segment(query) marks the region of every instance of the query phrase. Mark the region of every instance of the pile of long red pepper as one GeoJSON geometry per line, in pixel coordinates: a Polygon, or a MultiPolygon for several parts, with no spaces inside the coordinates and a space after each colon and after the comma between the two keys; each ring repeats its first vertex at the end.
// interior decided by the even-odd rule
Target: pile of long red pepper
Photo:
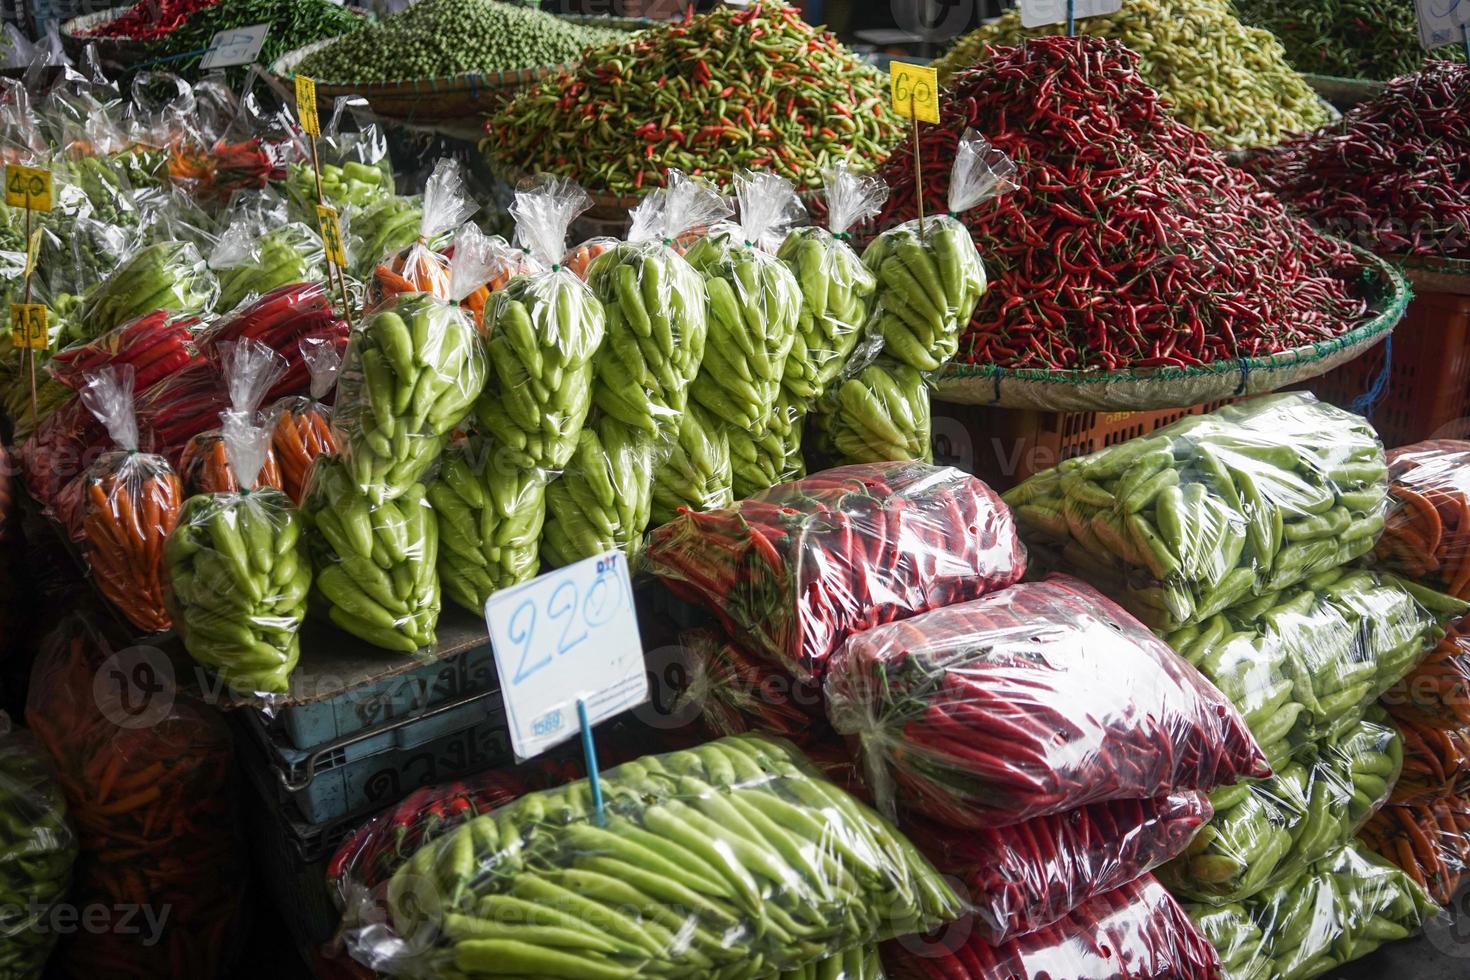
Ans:
{"type": "Polygon", "coordinates": [[[173,32],[192,14],[216,4],[220,0],[139,0],[122,15],[88,32],[87,36],[100,37],[126,38],[134,40],[149,40],[158,38],[173,32]]]}
{"type": "Polygon", "coordinates": [[[1290,140],[1278,148],[1261,152],[1250,164],[1263,181],[1320,229],[1384,254],[1470,258],[1470,66],[1438,60],[1421,72],[1391,81],[1386,91],[1348,112],[1340,123],[1290,140]]]}
{"type": "MultiPolygon", "coordinates": [[[[1368,305],[1349,283],[1360,273],[1350,250],[1295,219],[1252,178],[1228,165],[1203,137],[1167,116],[1159,96],[1138,75],[1135,56],[1116,41],[1084,36],[1044,38],[997,51],[989,61],[957,77],[941,108],[942,124],[922,128],[923,192],[928,213],[943,212],[952,160],[963,132],[972,126],[1017,162],[1020,187],[960,216],[972,232],[993,281],[959,350],[959,359],[1011,367],[1114,370],[1133,367],[1184,366],[1271,353],[1333,338],[1365,319],[1368,305]]],[[[892,189],[880,226],[916,217],[912,145],[906,142],[880,171],[892,189]]]]}

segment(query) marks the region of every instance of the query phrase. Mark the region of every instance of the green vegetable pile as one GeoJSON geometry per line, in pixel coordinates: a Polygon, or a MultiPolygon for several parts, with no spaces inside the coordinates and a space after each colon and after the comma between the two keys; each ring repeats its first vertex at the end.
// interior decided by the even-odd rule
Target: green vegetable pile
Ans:
{"type": "Polygon", "coordinates": [[[541,547],[541,561],[554,568],[616,548],[633,557],[651,518],[656,442],[640,431],[632,429],[608,415],[582,428],[575,451],[563,474],[550,485],[546,494],[547,515],[541,547]]]}
{"type": "Polygon", "coordinates": [[[681,506],[695,511],[709,511],[729,506],[734,502],[731,433],[697,404],[686,407],[670,457],[662,463],[652,491],[651,519],[655,526],[673,520],[681,506]]]}
{"type": "Polygon", "coordinates": [[[914,366],[882,357],[837,385],[828,397],[819,402],[814,413],[817,452],[836,465],[912,459],[932,462],[931,433],[931,410],[928,387],[922,374],[914,366]]]}
{"type": "Polygon", "coordinates": [[[854,947],[929,929],[958,916],[961,904],[931,865],[891,825],[818,775],[792,745],[760,736],[737,736],[619,766],[601,775],[606,823],[596,821],[587,781],[528,795],[462,825],[416,853],[390,880],[387,890],[390,919],[398,935],[435,937],[421,965],[426,975],[476,977],[509,974],[605,980],[653,976],[717,976],[734,980],[799,969],[854,947]]]}
{"type": "Polygon", "coordinates": [[[778,392],[777,400],[764,425],[754,432],[737,427],[727,429],[730,452],[733,499],[742,499],[781,483],[805,476],[806,468],[802,448],[805,415],[785,387],[778,392]]]}
{"type": "Polygon", "coordinates": [[[1350,842],[1305,871],[1296,879],[1275,886],[1243,903],[1219,907],[1187,905],[1186,910],[1221,957],[1224,980],[1311,980],[1370,953],[1384,943],[1406,938],[1418,932],[1438,908],[1412,879],[1383,859],[1350,842]]]}
{"type": "Polygon", "coordinates": [[[86,340],[154,310],[165,309],[182,313],[196,313],[209,308],[217,299],[218,285],[197,248],[185,241],[151,245],[137,252],[114,272],[87,293],[75,317],[86,340]]]}
{"type": "Polygon", "coordinates": [[[1340,732],[1361,716],[1362,709],[1401,679],[1445,634],[1441,625],[1470,606],[1391,576],[1335,567],[1311,576],[1299,587],[1270,592],[1164,636],[1167,642],[1222,690],[1242,712],[1268,759],[1275,765],[1306,744],[1340,732]]]}
{"type": "MultiPolygon", "coordinates": [[[[876,279],[846,241],[819,227],[804,227],[791,230],[777,254],[796,275],[802,295],[797,331],[782,381],[791,396],[809,405],[836,379],[857,344],[869,312],[869,304],[876,287],[876,279]]],[[[833,199],[829,183],[829,202],[833,199]]]]}
{"type": "Polygon", "coordinates": [[[575,61],[586,46],[606,43],[625,36],[623,31],[584,25],[531,8],[490,0],[420,0],[402,11],[344,37],[303,59],[296,70],[321,82],[358,84],[446,78],[463,74],[508,72],[526,68],[561,65],[575,61]]]}
{"type": "Polygon", "coordinates": [[[957,353],[959,333],[968,325],[987,284],[986,273],[969,230],[958,220],[948,216],[935,216],[922,221],[910,221],[882,233],[863,251],[863,264],[877,277],[877,330],[881,333],[885,353],[921,371],[934,371],[957,353]]]}
{"type": "Polygon", "coordinates": [[[395,499],[372,504],[352,482],[343,461],[335,456],[321,456],[314,462],[301,516],[308,529],[307,548],[315,572],[313,582],[333,624],[375,646],[406,653],[436,644],[435,630],[440,610],[440,587],[436,570],[439,546],[438,523],[422,484],[413,484],[395,499]]]}
{"type": "MultiPolygon", "coordinates": [[[[206,50],[217,32],[263,23],[270,25],[256,62],[267,67],[291,50],[325,39],[348,34],[362,29],[367,20],[328,0],[221,0],[192,14],[176,29],[148,47],[154,58],[206,50]]],[[[200,77],[202,56],[168,60],[166,70],[190,79],[200,77]]],[[[226,69],[227,76],[237,85],[247,77],[248,65],[226,69]]]]}
{"type": "Polygon", "coordinates": [[[1362,419],[1299,393],[1266,396],[1179,421],[1153,434],[1067,461],[1022,483],[1005,495],[1033,552],[1067,564],[1105,591],[1112,589],[1128,609],[1153,628],[1169,631],[1200,622],[1254,596],[1263,598],[1369,552],[1384,524],[1387,469],[1383,450],[1372,428],[1362,419]]]}
{"type": "Polygon", "coordinates": [[[1323,741],[1313,754],[1280,766],[1272,777],[1215,790],[1210,796],[1216,813],[1182,856],[1156,872],[1175,895],[1214,905],[1242,902],[1269,886],[1298,877],[1308,866],[1349,841],[1366,820],[1385,803],[1401,769],[1404,745],[1381,709],[1339,736],[1323,741]]]}
{"type": "MultiPolygon", "coordinates": [[[[386,159],[379,165],[370,165],[350,160],[340,165],[324,162],[321,166],[321,190],[326,202],[338,209],[339,214],[349,208],[360,210],[393,194],[393,178],[386,159]]],[[[310,163],[288,163],[285,190],[295,218],[310,224],[316,222],[317,193],[315,176],[310,163]]]]}
{"type": "MultiPolygon", "coordinates": [[[[1140,57],[1140,74],[1168,100],[1177,119],[1226,148],[1273,146],[1292,134],[1314,129],[1330,121],[1330,114],[1303,77],[1289,65],[1280,42],[1267,30],[1245,27],[1231,12],[1230,0],[1127,0],[1119,13],[1077,20],[1078,32],[1119,39],[1140,57]]],[[[984,59],[986,46],[1016,45],[1025,39],[1065,32],[1063,24],[1028,30],[1022,27],[1018,9],[1013,9],[996,21],[960,38],[949,52],[935,63],[943,86],[952,76],[984,59]]],[[[1284,16],[1294,16],[1299,4],[1275,3],[1284,16]]]]}
{"type": "Polygon", "coordinates": [[[58,932],[45,924],[53,905],[65,899],[78,849],[76,837],[68,824],[66,800],[43,755],[28,734],[11,731],[9,719],[0,714],[0,976],[22,980],[40,977],[58,932]]]}
{"type": "Polygon", "coordinates": [[[348,207],[343,213],[343,232],[350,271],[358,278],[366,278],[380,261],[408,247],[417,240],[423,218],[422,197],[389,195],[359,208],[348,207]]]}
{"type": "Polygon", "coordinates": [[[1338,77],[1385,80],[1417,71],[1430,58],[1464,61],[1463,47],[1451,44],[1426,54],[1421,48],[1414,0],[1314,0],[1285,4],[1277,0],[1231,0],[1242,22],[1271,31],[1280,41],[1291,64],[1301,72],[1338,77]]]}

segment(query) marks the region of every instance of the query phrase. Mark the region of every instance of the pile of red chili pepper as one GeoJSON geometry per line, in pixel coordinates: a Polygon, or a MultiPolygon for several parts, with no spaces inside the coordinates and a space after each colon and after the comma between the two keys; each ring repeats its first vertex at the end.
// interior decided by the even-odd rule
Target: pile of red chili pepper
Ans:
{"type": "Polygon", "coordinates": [[[680,597],[711,609],[730,634],[802,679],[819,678],[829,655],[848,635],[1010,586],[1025,573],[1025,555],[1010,511],[986,484],[956,469],[915,462],[884,462],[835,468],[771,488],[726,509],[702,513],[687,512],[653,532],[647,554],[650,569],[680,597]]]}
{"type": "Polygon", "coordinates": [[[952,927],[931,947],[916,946],[913,938],[887,944],[885,960],[897,977],[921,980],[1012,980],[1023,977],[1126,977],[1132,980],[1214,980],[1223,975],[1217,954],[1165,888],[1152,875],[1147,875],[1087,902],[1056,924],[992,946],[974,929],[953,948],[941,944],[945,935],[966,935],[962,928],[952,927]]]}
{"type": "Polygon", "coordinates": [[[163,654],[114,658],[109,643],[80,616],[64,621],[36,662],[26,707],[26,721],[49,754],[63,788],[81,846],[70,900],[77,908],[138,909],[134,929],[78,930],[64,938],[56,953],[59,974],[70,976],[190,977],[204,980],[225,974],[237,935],[246,873],[242,845],[235,826],[233,748],[229,731],[219,713],[186,699],[163,674],[163,654]],[[144,918],[155,916],[156,931],[144,918]]]}
{"type": "Polygon", "coordinates": [[[121,15],[87,32],[85,36],[123,38],[135,40],[150,40],[162,37],[174,31],[193,13],[215,5],[220,0],[139,0],[121,15]]]}
{"type": "MultiPolygon", "coordinates": [[[[992,280],[959,347],[959,360],[1047,370],[1184,366],[1266,354],[1333,338],[1366,319],[1367,304],[1354,285],[1361,268],[1346,245],[1315,233],[1247,175],[1229,166],[1204,137],[1169,117],[1157,93],[1138,75],[1136,57],[1116,40],[1057,36],[997,50],[990,60],[958,76],[942,100],[942,123],[920,129],[926,212],[943,212],[954,153],[964,131],[972,126],[1017,163],[1019,188],[959,216],[970,229],[992,280]]],[[[916,217],[912,137],[890,157],[880,173],[892,188],[880,227],[916,217]]]]}
{"type": "Polygon", "coordinates": [[[1090,586],[1069,576],[1056,575],[854,635],[830,660],[824,689],[829,719],[840,734],[859,737],[880,809],[898,808],[957,829],[983,830],[1110,800],[1147,798],[1183,790],[1206,790],[1271,773],[1243,718],[1227,699],[1151,632],[1090,586]]]}
{"type": "Polygon", "coordinates": [[[1291,206],[1324,231],[1383,254],[1470,258],[1470,97],[1470,65],[1434,60],[1422,71],[1393,80],[1382,93],[1348,111],[1340,122],[1254,155],[1249,167],[1291,206]]]}
{"type": "Polygon", "coordinates": [[[1089,805],[1064,814],[1049,814],[1009,826],[957,831],[919,820],[904,827],[940,872],[957,876],[969,891],[977,929],[988,942],[995,943],[1054,923],[1073,909],[1096,896],[1126,884],[1184,852],[1198,831],[1215,812],[1205,795],[1190,791],[1144,800],[1121,800],[1089,805]]]}

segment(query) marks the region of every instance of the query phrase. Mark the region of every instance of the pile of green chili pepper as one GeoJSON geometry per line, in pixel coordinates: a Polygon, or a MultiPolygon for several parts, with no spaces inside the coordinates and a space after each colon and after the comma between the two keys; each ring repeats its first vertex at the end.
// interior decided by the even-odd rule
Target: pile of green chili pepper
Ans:
{"type": "MultiPolygon", "coordinates": [[[[176,28],[149,42],[148,50],[152,57],[163,59],[167,70],[187,78],[195,78],[202,74],[202,51],[208,49],[216,32],[259,24],[269,24],[264,42],[255,61],[267,66],[291,50],[324,39],[350,33],[367,23],[366,19],[329,0],[221,0],[189,15],[176,28]]],[[[228,70],[242,79],[246,69],[242,67],[228,70]]]]}
{"type": "Polygon", "coordinates": [[[739,168],[768,168],[804,187],[820,187],[822,168],[855,152],[874,162],[884,159],[901,121],[890,111],[887,80],[828,34],[805,24],[796,8],[760,1],[746,8],[725,7],[588,52],[576,70],[532,87],[490,118],[482,147],[497,164],[523,171],[544,171],[572,177],[588,187],[623,195],[663,183],[670,167],[726,183],[739,168]]]}
{"type": "Polygon", "coordinates": [[[1270,30],[1280,41],[1291,64],[1300,71],[1327,76],[1370,79],[1388,79],[1416,71],[1429,58],[1464,60],[1462,48],[1452,44],[1427,54],[1420,47],[1414,0],[1302,0],[1285,4],[1280,0],[1231,0],[1240,19],[1250,25],[1270,30]]]}

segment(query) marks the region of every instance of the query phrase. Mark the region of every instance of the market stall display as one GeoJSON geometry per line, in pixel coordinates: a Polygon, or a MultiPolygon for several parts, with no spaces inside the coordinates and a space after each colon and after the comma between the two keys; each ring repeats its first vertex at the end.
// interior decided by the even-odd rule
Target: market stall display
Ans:
{"type": "Polygon", "coordinates": [[[819,401],[811,417],[815,438],[808,454],[838,465],[877,462],[887,460],[917,460],[932,463],[930,387],[923,374],[912,365],[885,357],[877,360],[837,383],[830,395],[819,401]]]}
{"type": "Polygon", "coordinates": [[[244,220],[231,224],[221,235],[218,243],[208,256],[208,264],[219,280],[220,290],[216,303],[219,310],[231,310],[247,299],[257,297],[284,285],[325,279],[324,258],[320,238],[309,226],[296,222],[279,224],[276,216],[263,216],[263,220],[244,220]]]}
{"type": "Polygon", "coordinates": [[[213,364],[219,365],[225,344],[247,340],[262,343],[286,361],[287,367],[266,393],[265,398],[280,398],[301,393],[313,380],[312,357],[341,359],[347,345],[349,324],[335,306],[331,291],[323,281],[286,284],[271,290],[248,305],[229,311],[196,335],[196,344],[213,364]],[[331,350],[315,353],[323,345],[331,350]]]}
{"type": "MultiPolygon", "coordinates": [[[[418,216],[417,237],[396,252],[377,252],[366,304],[371,311],[401,293],[424,292],[448,301],[450,258],[437,250],[448,236],[478,210],[478,205],[471,199],[465,186],[463,170],[455,160],[444,158],[437,162],[427,182],[418,216]]],[[[409,212],[394,220],[394,226],[405,221],[409,212]]]]}
{"type": "Polygon", "coordinates": [[[210,308],[218,297],[218,284],[196,247],[187,241],[150,245],[135,254],[87,293],[74,318],[85,339],[90,339],[155,310],[162,309],[177,313],[197,313],[210,308]]]}
{"type": "Polygon", "coordinates": [[[1414,0],[1316,0],[1284,7],[1275,0],[1230,0],[1242,22],[1270,31],[1280,42],[1291,65],[1299,71],[1338,78],[1387,80],[1414,72],[1430,59],[1464,60],[1463,50],[1453,43],[1426,53],[1421,48],[1414,0]]]}
{"type": "Polygon", "coordinates": [[[1470,259],[1470,135],[1461,123],[1470,107],[1470,66],[1435,60],[1417,73],[1394,79],[1383,92],[1351,109],[1340,122],[1294,138],[1255,156],[1248,165],[1263,183],[1316,228],[1385,255],[1470,259]]]}
{"type": "Polygon", "coordinates": [[[899,133],[899,120],[889,107],[887,80],[827,33],[807,25],[795,8],[763,0],[744,8],[720,7],[678,23],[657,25],[630,38],[593,49],[571,71],[542,80],[489,117],[483,148],[495,164],[515,170],[546,171],[574,179],[594,193],[625,195],[663,185],[671,168],[727,185],[740,169],[768,169],[804,188],[821,187],[821,169],[855,151],[876,164],[899,133]]]}
{"type": "MultiPolygon", "coordinates": [[[[999,50],[941,97],[942,124],[921,129],[926,213],[946,213],[950,167],[972,127],[1016,162],[1016,190],[958,215],[972,234],[991,280],[941,390],[944,396],[989,403],[1011,386],[1050,381],[1049,403],[1034,407],[1108,407],[1110,397],[1122,398],[1133,381],[1155,381],[1154,402],[1119,406],[1181,405],[1246,390],[1247,369],[1262,391],[1283,383],[1260,359],[1293,350],[1282,362],[1299,374],[1317,362],[1324,371],[1339,350],[1396,324],[1406,298],[1360,288],[1367,259],[1288,216],[1285,207],[1232,167],[1197,134],[1164,114],[1164,103],[1137,73],[1135,57],[1116,40],[1051,37],[999,50]],[[1214,372],[1229,382],[1227,391],[1195,397],[1194,381],[1214,372]],[[1378,303],[1399,304],[1378,318],[1378,303]],[[1096,400],[1073,406],[1068,398],[1096,400]]],[[[906,140],[880,172],[892,189],[879,226],[917,215],[911,143],[906,140]]]]}
{"type": "MultiPolygon", "coordinates": [[[[1131,0],[1115,13],[1078,19],[1078,33],[1123,41],[1137,56],[1141,76],[1167,100],[1169,113],[1188,127],[1206,134],[1217,145],[1228,148],[1274,145],[1290,134],[1312,129],[1330,120],[1330,110],[1320,102],[1307,81],[1288,64],[1280,42],[1268,31],[1244,26],[1233,14],[1230,0],[1131,0]]],[[[997,20],[961,38],[937,63],[943,84],[964,85],[964,71],[984,62],[988,49],[1021,44],[1029,39],[1065,33],[1065,24],[1024,29],[1019,9],[1013,9],[997,20]]]]}
{"type": "Polygon", "coordinates": [[[196,317],[177,315],[161,308],[120,325],[84,343],[72,345],[53,354],[46,362],[46,370],[50,376],[73,390],[81,390],[89,374],[105,366],[120,367],[124,364],[132,365],[134,373],[134,390],[142,391],[193,362],[196,356],[193,346],[194,329],[200,324],[196,317]]]}
{"type": "Polygon", "coordinates": [[[1010,513],[986,485],[958,470],[912,462],[840,467],[768,489],[727,509],[706,513],[687,512],[652,533],[647,552],[648,568],[677,594],[712,611],[730,633],[743,637],[753,651],[803,678],[821,677],[829,657],[850,634],[979,596],[1016,583],[1025,572],[1026,560],[1010,513]]]}

